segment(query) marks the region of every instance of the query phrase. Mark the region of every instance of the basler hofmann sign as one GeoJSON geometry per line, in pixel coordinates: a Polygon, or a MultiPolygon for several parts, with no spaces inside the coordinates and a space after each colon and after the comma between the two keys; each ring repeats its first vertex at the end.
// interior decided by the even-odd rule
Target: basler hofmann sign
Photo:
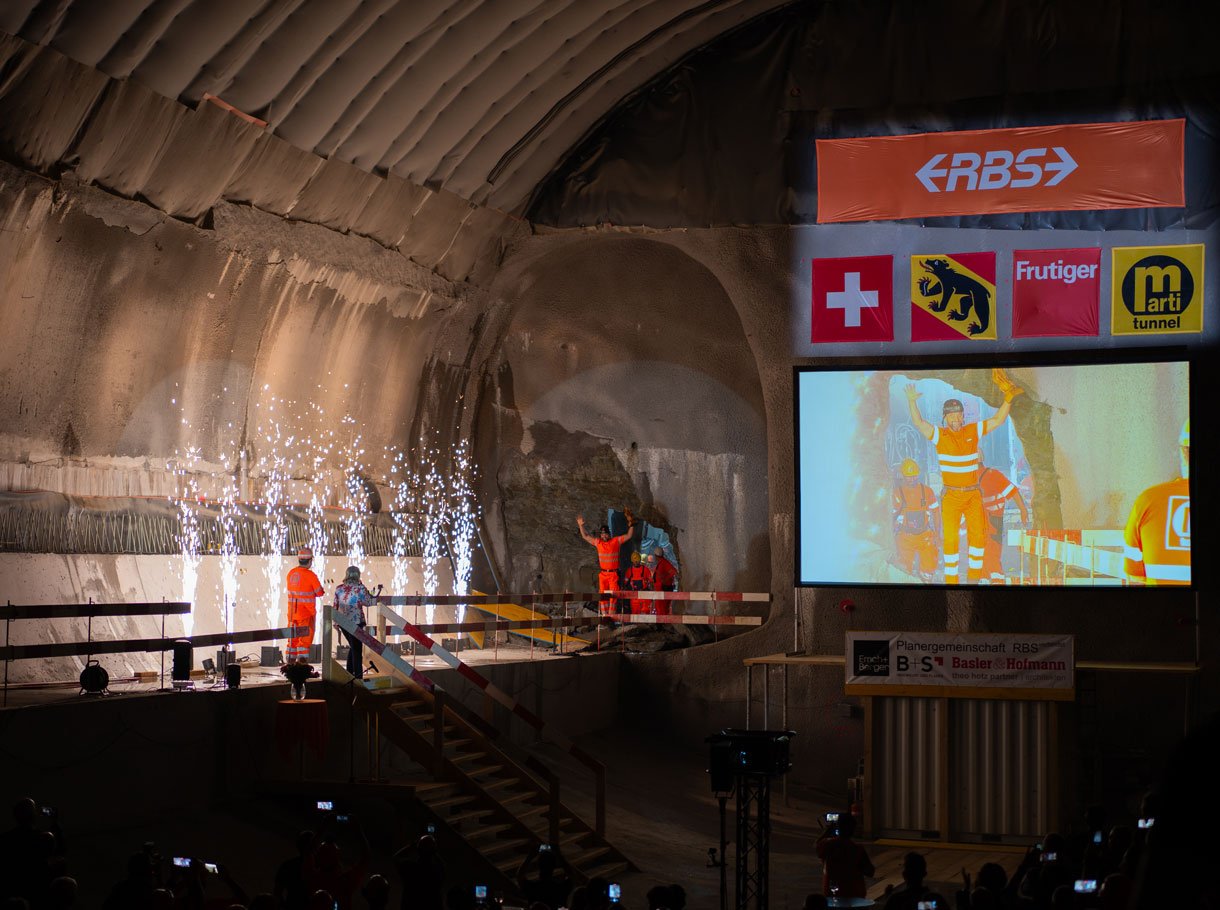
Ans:
{"type": "Polygon", "coordinates": [[[1074,640],[1072,636],[1011,633],[851,632],[847,633],[845,693],[855,695],[909,695],[935,697],[969,697],[1068,700],[1074,697],[1074,640]]]}

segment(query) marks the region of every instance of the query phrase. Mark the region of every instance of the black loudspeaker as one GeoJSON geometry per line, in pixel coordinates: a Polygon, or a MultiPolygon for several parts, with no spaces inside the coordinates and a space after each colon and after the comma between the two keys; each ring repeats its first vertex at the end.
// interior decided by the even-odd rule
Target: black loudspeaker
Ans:
{"type": "Polygon", "coordinates": [[[725,792],[732,789],[734,779],[739,775],[746,774],[772,777],[786,773],[790,766],[789,749],[792,737],[796,735],[793,731],[765,731],[725,729],[707,739],[710,749],[708,769],[713,792],[725,792]]]}
{"type": "Polygon", "coordinates": [[[172,651],[173,655],[172,672],[172,681],[177,682],[189,681],[191,672],[193,668],[193,649],[190,641],[184,640],[176,640],[173,644],[172,651]]]}
{"type": "Polygon", "coordinates": [[[225,669],[225,680],[227,688],[235,689],[240,688],[241,682],[241,669],[240,664],[234,662],[227,665],[225,669]]]}

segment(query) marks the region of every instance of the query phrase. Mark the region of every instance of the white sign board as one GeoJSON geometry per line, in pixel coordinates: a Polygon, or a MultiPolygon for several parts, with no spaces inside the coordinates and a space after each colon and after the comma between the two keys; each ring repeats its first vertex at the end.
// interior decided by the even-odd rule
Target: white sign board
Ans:
{"type": "Polygon", "coordinates": [[[845,692],[851,695],[902,695],[932,697],[1000,698],[1034,700],[1070,700],[1074,698],[1074,636],[1014,633],[858,632],[849,632],[846,637],[845,692]]]}

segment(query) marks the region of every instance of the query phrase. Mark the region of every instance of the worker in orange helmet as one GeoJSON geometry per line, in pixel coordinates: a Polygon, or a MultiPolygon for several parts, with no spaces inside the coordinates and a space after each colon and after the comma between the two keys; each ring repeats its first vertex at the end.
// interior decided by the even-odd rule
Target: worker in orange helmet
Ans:
{"type": "MultiPolygon", "coordinates": [[[[628,509],[623,511],[629,525],[627,531],[622,535],[611,537],[609,527],[602,525],[596,538],[586,532],[583,516],[577,515],[577,521],[581,537],[588,543],[597,549],[599,564],[599,592],[603,593],[616,590],[619,586],[619,571],[620,551],[623,544],[630,540],[634,531],[634,517],[628,509]]],[[[600,603],[600,610],[603,615],[611,615],[614,611],[614,598],[603,596],[600,603]]]]}
{"type": "Polygon", "coordinates": [[[892,506],[894,531],[899,567],[906,573],[917,576],[926,582],[932,582],[939,562],[939,551],[936,541],[939,531],[940,504],[933,489],[920,480],[920,467],[913,459],[906,458],[900,466],[901,482],[893,489],[892,506]]]}
{"type": "Polygon", "coordinates": [[[290,570],[287,577],[288,603],[288,626],[293,627],[306,627],[306,633],[290,639],[287,651],[287,660],[289,664],[296,662],[307,663],[314,634],[316,614],[316,598],[324,594],[320,581],[312,571],[313,551],[308,547],[301,547],[298,552],[298,566],[290,570]]]}
{"type": "Polygon", "coordinates": [[[983,436],[995,430],[1008,418],[1013,399],[1023,392],[1007,375],[1005,370],[992,369],[992,380],[1005,398],[993,417],[964,426],[964,407],[960,400],[951,397],[944,402],[942,412],[943,426],[935,427],[921,416],[917,400],[920,396],[914,383],[907,384],[906,391],[912,424],[935,446],[943,485],[941,502],[945,583],[960,584],[959,550],[960,523],[964,519],[966,524],[968,552],[967,581],[976,584],[981,580],[986,540],[986,523],[979,480],[981,465],[980,443],[983,436]]]}
{"type": "MultiPolygon", "coordinates": [[[[652,572],[648,567],[642,564],[640,552],[632,552],[631,557],[631,565],[624,574],[624,587],[629,590],[643,591],[652,589],[652,572]]],[[[640,599],[632,599],[630,603],[632,614],[640,614],[654,612],[653,602],[640,599]]]]}
{"type": "Polygon", "coordinates": [[[1188,418],[1183,425],[1179,438],[1180,474],[1179,478],[1147,488],[1135,500],[1124,533],[1125,572],[1129,583],[1154,586],[1169,585],[1188,585],[1191,581],[1191,553],[1189,468],[1190,426],[1188,418]]]}
{"type": "Polygon", "coordinates": [[[1028,507],[1020,491],[1008,477],[994,467],[984,466],[980,473],[979,480],[985,514],[988,523],[987,536],[984,549],[983,582],[993,585],[1007,585],[1007,577],[1003,571],[1001,556],[1003,544],[1004,516],[1008,503],[1014,500],[1021,514],[1022,527],[1028,528],[1030,524],[1028,507]]]}

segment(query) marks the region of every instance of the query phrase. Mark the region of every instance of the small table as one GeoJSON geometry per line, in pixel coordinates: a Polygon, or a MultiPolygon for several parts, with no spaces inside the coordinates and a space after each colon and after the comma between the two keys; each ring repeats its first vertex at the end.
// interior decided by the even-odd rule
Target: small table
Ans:
{"type": "Polygon", "coordinates": [[[303,700],[281,699],[277,704],[275,726],[275,737],[281,757],[287,759],[293,747],[297,747],[301,779],[305,779],[305,745],[309,746],[319,760],[323,759],[329,737],[329,724],[326,700],[308,698],[303,700]]]}

